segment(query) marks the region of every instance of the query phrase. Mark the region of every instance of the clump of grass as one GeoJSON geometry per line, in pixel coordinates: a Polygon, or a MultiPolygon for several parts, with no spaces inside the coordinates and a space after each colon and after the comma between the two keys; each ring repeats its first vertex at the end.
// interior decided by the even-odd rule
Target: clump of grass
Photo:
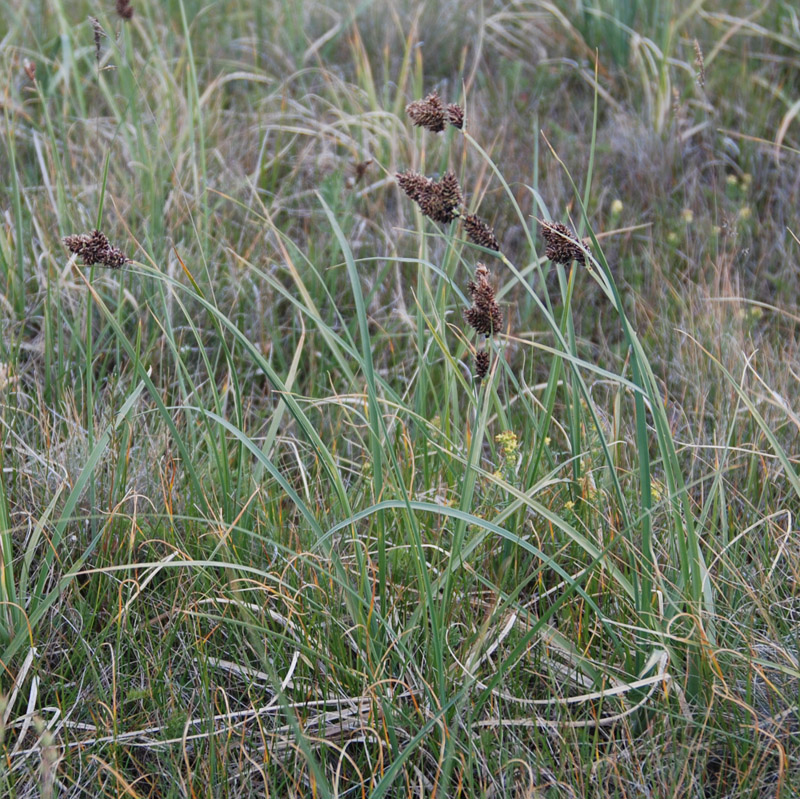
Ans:
{"type": "MultiPolygon", "coordinates": [[[[0,794],[295,796],[431,794],[466,798],[546,793],[598,797],[692,795],[699,787],[737,799],[790,798],[798,792],[796,596],[800,557],[795,538],[797,424],[791,408],[799,372],[791,227],[796,189],[789,160],[774,168],[775,131],[793,145],[791,98],[776,89],[794,78],[790,39],[763,36],[783,23],[769,10],[744,26],[758,60],[708,41],[731,21],[712,1],[696,21],[705,52],[705,87],[698,89],[686,18],[676,18],[669,52],[633,36],[628,71],[586,69],[586,45],[569,14],[489,6],[477,61],[473,19],[424,9],[417,26],[391,28],[373,3],[339,36],[316,5],[242,4],[234,16],[210,7],[205,18],[222,36],[202,36],[171,3],[149,7],[146,25],[123,26],[112,70],[98,71],[84,25],[67,60],[36,50],[25,19],[12,14],[0,50],[10,65],[0,173],[9,189],[0,265],[8,302],[0,303],[0,468],[0,794]],[[59,246],[78,219],[105,219],[113,205],[145,255],[135,271],[117,268],[125,254],[93,233],[72,237],[75,256],[117,253],[102,281],[88,283],[59,246]],[[410,136],[402,108],[433,84],[465,87],[471,124],[440,99],[428,121],[445,136],[410,136]],[[419,165],[396,180],[427,216],[410,235],[390,180],[396,163],[419,165]],[[686,126],[660,115],[675,85],[686,126]],[[734,72],[760,81],[737,80],[729,97],[718,88],[734,72]],[[717,209],[735,221],[719,236],[717,209]],[[542,148],[536,107],[553,148],[542,148]],[[176,45],[186,69],[169,68],[176,45]],[[723,125],[741,150],[721,144],[723,125]],[[37,61],[27,75],[20,53],[37,61]],[[492,131],[485,143],[468,131],[492,131]]],[[[68,44],[72,34],[58,8],[45,5],[37,22],[46,40],[68,44]]]]}

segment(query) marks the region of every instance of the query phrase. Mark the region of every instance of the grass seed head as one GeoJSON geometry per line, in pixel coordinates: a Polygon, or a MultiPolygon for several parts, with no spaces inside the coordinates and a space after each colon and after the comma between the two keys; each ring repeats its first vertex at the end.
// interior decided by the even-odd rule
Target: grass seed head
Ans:
{"type": "Polygon", "coordinates": [[[574,232],[564,224],[556,223],[542,222],[542,233],[546,243],[546,257],[555,263],[567,265],[574,260],[581,264],[585,264],[585,255],[580,242],[574,232]]]}
{"type": "Polygon", "coordinates": [[[116,10],[118,15],[125,20],[130,20],[133,15],[133,9],[129,0],[116,0],[116,10]]]}
{"type": "Polygon", "coordinates": [[[432,92],[422,100],[412,102],[406,106],[406,112],[414,125],[426,128],[432,132],[440,132],[444,130],[447,117],[443,103],[436,92],[432,92]]]}
{"type": "Polygon", "coordinates": [[[80,257],[85,265],[89,266],[97,264],[111,268],[119,268],[129,261],[121,249],[111,245],[107,237],[100,230],[95,230],[90,234],[79,234],[66,236],[63,241],[69,250],[80,257]]]}
{"type": "Polygon", "coordinates": [[[476,351],[475,358],[475,375],[479,380],[483,380],[488,373],[490,362],[490,356],[488,351],[484,350],[476,351]]]}
{"type": "Polygon", "coordinates": [[[101,56],[101,40],[106,34],[99,21],[94,16],[89,16],[89,20],[93,30],[96,60],[99,63],[101,56]]]}
{"type": "Polygon", "coordinates": [[[475,280],[468,283],[468,290],[472,299],[472,306],[464,311],[465,320],[478,334],[490,336],[499,331],[503,323],[503,314],[495,298],[495,291],[488,278],[489,273],[484,264],[479,263],[476,269],[475,280]]]}
{"type": "Polygon", "coordinates": [[[397,181],[404,193],[413,201],[418,202],[423,193],[426,192],[431,181],[424,176],[414,171],[408,170],[409,171],[397,173],[396,176],[397,181]]]}
{"type": "Polygon", "coordinates": [[[463,217],[464,228],[468,237],[473,243],[491,250],[500,251],[499,243],[492,228],[483,220],[475,214],[470,214],[463,217]]]}
{"type": "Polygon", "coordinates": [[[426,187],[421,192],[417,201],[423,213],[432,220],[444,224],[450,223],[456,218],[458,210],[463,201],[462,193],[455,174],[448,171],[440,181],[429,181],[426,187]]]}
{"type": "Polygon", "coordinates": [[[697,82],[701,89],[704,89],[706,80],[705,65],[703,53],[698,41],[695,37],[694,42],[695,60],[694,65],[698,68],[697,77],[697,82]]]}
{"type": "Polygon", "coordinates": [[[463,204],[463,196],[455,173],[451,171],[447,171],[440,182],[441,184],[441,192],[443,200],[446,204],[454,209],[463,204]]]}
{"type": "Polygon", "coordinates": [[[465,116],[463,108],[457,104],[451,103],[446,106],[446,110],[447,118],[450,124],[459,129],[463,129],[465,116]]]}

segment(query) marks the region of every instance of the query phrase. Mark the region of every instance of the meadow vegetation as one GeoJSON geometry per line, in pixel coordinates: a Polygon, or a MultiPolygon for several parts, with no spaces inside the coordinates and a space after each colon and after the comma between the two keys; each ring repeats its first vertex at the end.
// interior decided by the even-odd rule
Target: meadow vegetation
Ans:
{"type": "Polygon", "coordinates": [[[12,797],[592,797],[786,799],[800,795],[800,352],[800,17],[792,0],[416,2],[322,0],[111,2],[0,0],[0,795],[12,797]]]}

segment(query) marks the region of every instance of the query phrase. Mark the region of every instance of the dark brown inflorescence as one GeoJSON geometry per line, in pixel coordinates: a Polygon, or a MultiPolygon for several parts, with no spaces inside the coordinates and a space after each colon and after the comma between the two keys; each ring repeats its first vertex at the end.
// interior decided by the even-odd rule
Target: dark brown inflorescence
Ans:
{"type": "Polygon", "coordinates": [[[440,194],[443,202],[447,208],[455,210],[463,204],[463,197],[459,183],[455,173],[447,170],[439,183],[440,187],[440,194]]]}
{"type": "Polygon", "coordinates": [[[93,31],[95,47],[96,60],[99,64],[101,57],[101,39],[106,35],[99,21],[95,17],[89,16],[88,18],[92,27],[93,31]]]}
{"type": "Polygon", "coordinates": [[[472,306],[464,311],[464,319],[477,333],[489,336],[499,331],[503,323],[503,316],[502,311],[496,301],[494,289],[489,281],[489,272],[484,264],[479,263],[476,269],[475,280],[468,283],[468,288],[472,301],[472,306]]]}
{"type": "Polygon", "coordinates": [[[574,232],[564,224],[558,223],[542,222],[542,234],[546,242],[546,257],[555,263],[566,265],[572,262],[573,260],[581,264],[585,264],[585,254],[580,242],[574,232]]]}
{"type": "Polygon", "coordinates": [[[422,100],[414,101],[406,106],[406,112],[415,125],[426,128],[432,132],[441,132],[445,127],[447,117],[444,105],[436,92],[432,92],[422,100]]]}
{"type": "Polygon", "coordinates": [[[459,104],[451,103],[445,106],[438,94],[434,91],[421,100],[414,101],[406,106],[406,112],[414,124],[436,133],[443,131],[447,122],[459,129],[464,129],[464,110],[459,104]]]}
{"type": "Polygon", "coordinates": [[[401,188],[408,197],[415,202],[418,202],[423,193],[427,191],[431,181],[426,177],[414,171],[408,170],[409,171],[397,173],[396,176],[397,181],[401,188]]]}
{"type": "Polygon", "coordinates": [[[130,20],[133,15],[133,9],[129,0],[116,0],[116,11],[120,17],[126,20],[130,20]]]}
{"type": "Polygon", "coordinates": [[[87,266],[98,264],[111,268],[119,268],[131,260],[120,249],[112,246],[106,236],[98,230],[94,230],[91,234],[83,234],[69,235],[64,238],[64,243],[71,252],[79,256],[87,266]]]}
{"type": "Polygon", "coordinates": [[[463,222],[465,231],[469,239],[476,244],[491,250],[499,251],[500,247],[497,239],[491,227],[483,220],[475,214],[463,215],[463,222]]]}
{"type": "Polygon", "coordinates": [[[446,106],[447,117],[450,124],[459,129],[463,129],[464,125],[464,109],[457,104],[451,103],[446,106]]]}
{"type": "Polygon", "coordinates": [[[490,363],[490,356],[488,351],[484,350],[476,351],[475,358],[475,375],[479,380],[483,380],[486,376],[488,372],[490,363]]]}
{"type": "Polygon", "coordinates": [[[423,213],[434,221],[446,224],[456,218],[458,210],[463,201],[462,193],[455,174],[448,171],[440,181],[434,181],[412,171],[396,174],[399,185],[408,197],[418,203],[423,213]]]}

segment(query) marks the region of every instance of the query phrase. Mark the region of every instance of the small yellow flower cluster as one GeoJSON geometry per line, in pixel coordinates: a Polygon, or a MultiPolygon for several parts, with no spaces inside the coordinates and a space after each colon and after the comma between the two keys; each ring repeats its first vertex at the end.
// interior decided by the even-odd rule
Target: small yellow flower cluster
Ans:
{"type": "Polygon", "coordinates": [[[503,456],[506,462],[509,466],[513,466],[516,462],[518,456],[517,452],[519,444],[516,434],[511,431],[505,431],[496,435],[495,440],[501,447],[503,456]]]}
{"type": "Polygon", "coordinates": [[[653,502],[659,503],[668,496],[668,491],[666,487],[662,482],[655,478],[651,478],[651,497],[653,502]]]}
{"type": "Polygon", "coordinates": [[[518,440],[516,434],[511,431],[505,431],[496,435],[495,439],[501,446],[505,455],[513,454],[518,448],[518,440]]]}

